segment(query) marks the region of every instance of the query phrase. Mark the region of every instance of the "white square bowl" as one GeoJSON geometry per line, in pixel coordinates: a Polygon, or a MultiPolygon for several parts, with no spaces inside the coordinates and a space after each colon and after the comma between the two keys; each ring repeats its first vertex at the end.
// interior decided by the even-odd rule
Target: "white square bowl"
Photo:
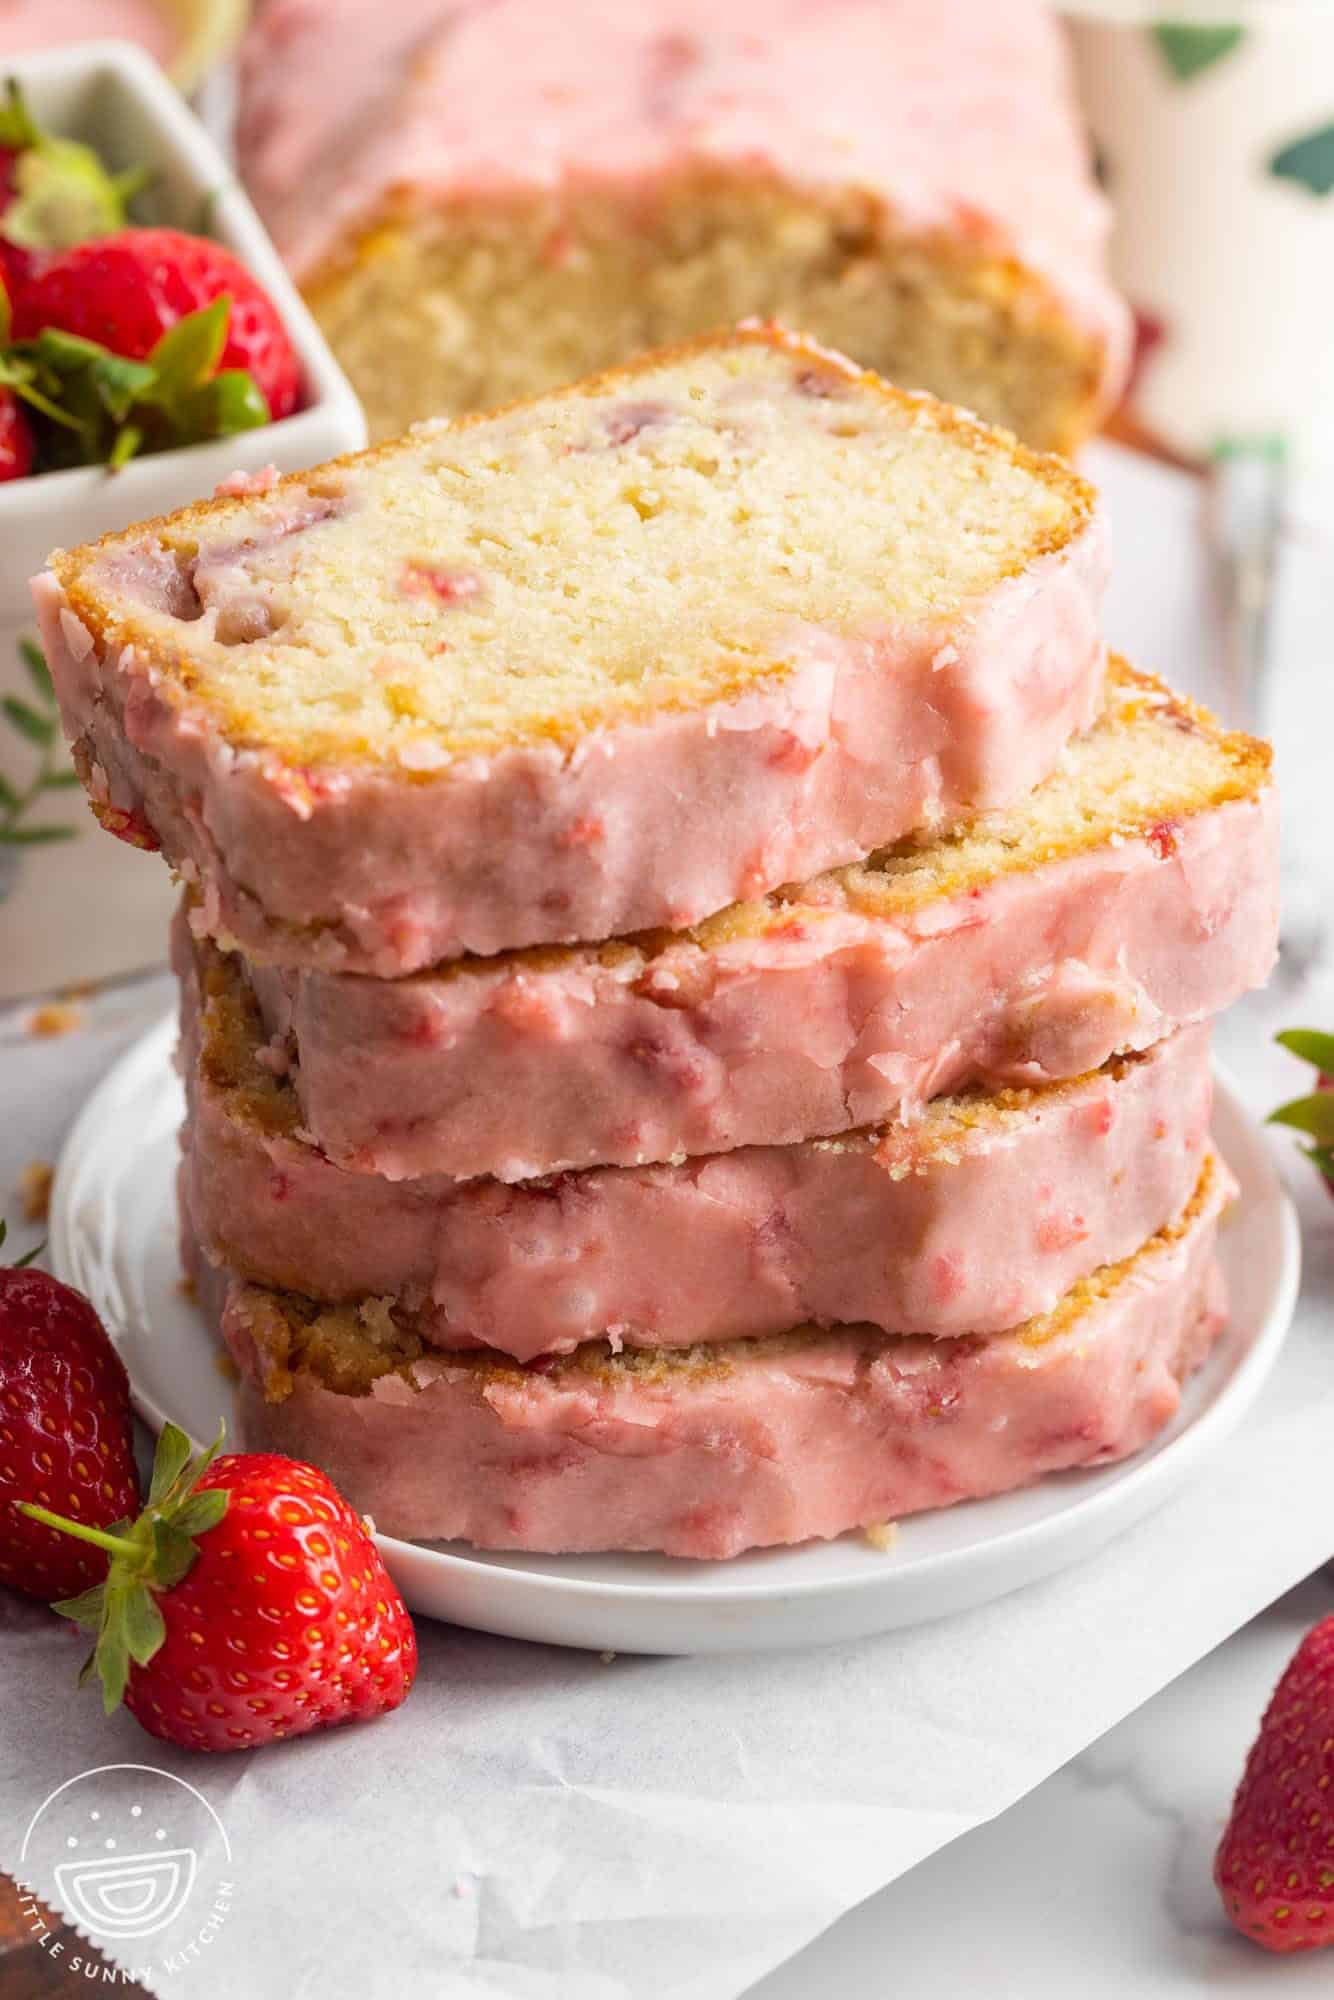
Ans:
{"type": "MultiPolygon", "coordinates": [[[[253,208],[214,143],[152,60],[129,44],[107,41],[19,59],[0,68],[18,76],[37,119],[52,130],[92,142],[114,168],[143,162],[154,174],[150,196],[154,222],[207,233],[232,250],[271,296],[300,357],[305,405],[287,419],[219,441],[140,458],[113,474],[96,467],[53,472],[0,484],[0,693],[31,700],[33,687],[17,653],[17,640],[33,628],[28,583],[55,546],[71,546],[207,496],[229,474],[268,466],[293,471],[363,445],[366,434],[361,407],[286,272],[253,208]]],[[[138,969],[163,959],[171,890],[165,868],[101,834],[77,791],[63,791],[40,800],[32,821],[75,825],[77,837],[49,844],[0,845],[0,999],[138,969]]],[[[0,773],[19,788],[26,784],[37,753],[0,720],[0,773]]]]}

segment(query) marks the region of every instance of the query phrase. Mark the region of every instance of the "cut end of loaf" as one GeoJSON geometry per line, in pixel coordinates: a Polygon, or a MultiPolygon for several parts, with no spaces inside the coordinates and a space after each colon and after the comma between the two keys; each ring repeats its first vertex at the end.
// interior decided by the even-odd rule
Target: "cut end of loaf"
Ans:
{"type": "Polygon", "coordinates": [[[606,191],[585,191],[554,207],[549,199],[391,203],[307,287],[313,308],[363,401],[374,438],[394,436],[422,417],[488,409],[617,364],[626,355],[691,337],[724,320],[756,316],[803,328],[891,380],[963,406],[1043,449],[1072,452],[1098,422],[1114,361],[1103,333],[1076,323],[1043,277],[1016,259],[944,231],[905,232],[878,198],[857,187],[802,191],[757,176],[684,177],[662,192],[647,215],[606,191]]]}

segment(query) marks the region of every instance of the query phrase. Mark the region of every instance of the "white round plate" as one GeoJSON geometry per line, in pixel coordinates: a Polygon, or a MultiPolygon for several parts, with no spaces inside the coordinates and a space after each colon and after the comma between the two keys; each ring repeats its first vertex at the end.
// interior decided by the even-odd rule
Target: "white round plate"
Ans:
{"type": "MultiPolygon", "coordinates": [[[[379,1539],[386,1560],[414,1610],[488,1632],[585,1648],[664,1653],[756,1650],[854,1638],[912,1624],[986,1602],[1083,1558],[1161,1503],[1226,1438],[1253,1403],[1278,1354],[1297,1293],[1300,1251],[1296,1220],[1261,1135],[1227,1087],[1219,1084],[1214,1132],[1241,1186],[1240,1199],[1223,1223],[1220,1250],[1231,1296],[1231,1324],[1204,1369],[1187,1388],[1178,1416],[1150,1448],[1122,1466],[1052,1477],[1031,1489],[906,1520],[891,1550],[879,1553],[856,1534],[828,1543],[755,1553],[714,1565],[656,1556],[542,1557],[379,1539]]],[[[220,1414],[237,1435],[233,1391],[200,1315],[180,1287],[173,1184],[183,1097],[172,1063],[175,1023],[164,1020],[127,1053],[90,1099],[63,1151],[52,1198],[51,1247],[55,1270],[90,1296],[124,1356],[138,1410],[154,1428],[170,1417],[198,1440],[215,1435],[220,1414]]]]}

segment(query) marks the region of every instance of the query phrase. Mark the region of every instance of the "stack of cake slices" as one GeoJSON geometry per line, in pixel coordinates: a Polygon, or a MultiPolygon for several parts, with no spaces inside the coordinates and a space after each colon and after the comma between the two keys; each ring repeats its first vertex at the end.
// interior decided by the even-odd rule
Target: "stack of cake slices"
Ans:
{"type": "Polygon", "coordinates": [[[312,1459],[388,1532],[538,1552],[637,1548],[699,1558],[838,1534],[1132,1453],[1161,1429],[1224,1321],[1214,1231],[1233,1184],[1210,1142],[1209,1018],[1267,975],[1276,943],[1276,831],[1268,752],[1103,650],[1104,544],[1093,493],[1067,466],[774,328],[748,326],[487,418],[442,425],[296,478],[271,479],[53,560],[34,589],[75,756],[104,825],[166,856],[186,884],[174,939],[188,1108],[179,1189],[186,1260],[240,1374],[247,1442],[312,1459]]]}

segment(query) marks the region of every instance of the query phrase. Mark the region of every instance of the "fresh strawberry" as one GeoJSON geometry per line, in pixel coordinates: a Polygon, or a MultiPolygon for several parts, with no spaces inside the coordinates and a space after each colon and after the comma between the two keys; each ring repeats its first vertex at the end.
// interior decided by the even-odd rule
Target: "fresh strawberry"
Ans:
{"type": "Polygon", "coordinates": [[[15,305],[15,336],[23,341],[51,328],[96,343],[129,360],[144,361],[177,322],[224,297],[230,302],[225,341],[217,365],[219,371],[246,371],[256,384],[274,421],[296,409],[300,395],[299,364],[278,313],[265,292],[235,256],[214,241],[170,229],[129,228],[92,242],[85,242],[47,261],[23,288],[15,305]]]}
{"type": "Polygon", "coordinates": [[[176,322],[157,342],[145,360],[132,360],[77,335],[53,328],[0,350],[0,383],[25,403],[38,430],[40,470],[100,462],[114,470],[141,451],[157,451],[230,435],[269,422],[268,408],[252,377],[245,370],[219,369],[232,305],[225,295],[176,322]]]}
{"type": "Polygon", "coordinates": [[[100,462],[114,469],[139,452],[163,450],[230,435],[291,413],[299,401],[300,379],[295,355],[272,302],[240,262],[215,242],[173,230],[126,227],[126,203],[145,177],[137,170],[112,175],[89,146],[42,132],[12,81],[0,109],[0,390],[25,404],[25,427],[39,471],[100,462]]]}
{"type": "Polygon", "coordinates": [[[1273,1952],[1287,1953],[1334,1944],[1334,1619],[1331,1615],[1309,1631],[1283,1675],[1266,1710],[1248,1760],[1215,1861],[1215,1879],[1231,1922],[1244,1934],[1273,1952]]]}
{"type": "Polygon", "coordinates": [[[136,1511],[139,1497],[126,1371],[88,1300],[44,1271],[19,1266],[0,1268],[0,1582],[48,1601],[82,1590],[106,1576],[106,1554],[25,1517],[16,1503],[35,1502],[102,1529],[136,1511]]]}
{"type": "Polygon", "coordinates": [[[61,251],[78,243],[122,229],[127,222],[127,203],[149,177],[138,167],[119,174],[110,172],[92,146],[46,132],[31,114],[16,79],[10,77],[0,107],[0,266],[22,281],[46,251],[61,251]]]}
{"type": "Polygon", "coordinates": [[[37,261],[34,255],[10,243],[0,234],[0,287],[7,287],[11,297],[17,297],[28,281],[37,261]]]}
{"type": "Polygon", "coordinates": [[[1329,1191],[1334,1197],[1334,1036],[1308,1029],[1292,1029],[1279,1034],[1277,1042],[1317,1068],[1315,1090],[1305,1096],[1289,1101],[1270,1114],[1270,1122],[1282,1124],[1308,1135],[1313,1143],[1304,1150],[1323,1177],[1329,1191]]]}
{"type": "Polygon", "coordinates": [[[7,290],[11,298],[16,297],[28,281],[36,260],[36,253],[10,242],[3,233],[5,216],[14,203],[13,164],[15,155],[0,146],[0,290],[7,290]]]}
{"type": "Polygon", "coordinates": [[[366,1527],[324,1474],[297,1461],[270,1454],[216,1456],[223,1439],[195,1459],[185,1433],[167,1424],[160,1441],[148,1502],[138,1520],[108,1535],[33,1509],[35,1517],[104,1549],[112,1558],[106,1582],[55,1608],[98,1634],[84,1673],[98,1672],[108,1713],[122,1700],[149,1733],[182,1747],[210,1752],[246,1748],[348,1721],[369,1719],[399,1706],[412,1686],[418,1660],[413,1624],[366,1527]]]}
{"type": "Polygon", "coordinates": [[[26,476],[32,469],[34,451],[32,431],[18,399],[11,390],[0,387],[0,483],[26,476]]]}

